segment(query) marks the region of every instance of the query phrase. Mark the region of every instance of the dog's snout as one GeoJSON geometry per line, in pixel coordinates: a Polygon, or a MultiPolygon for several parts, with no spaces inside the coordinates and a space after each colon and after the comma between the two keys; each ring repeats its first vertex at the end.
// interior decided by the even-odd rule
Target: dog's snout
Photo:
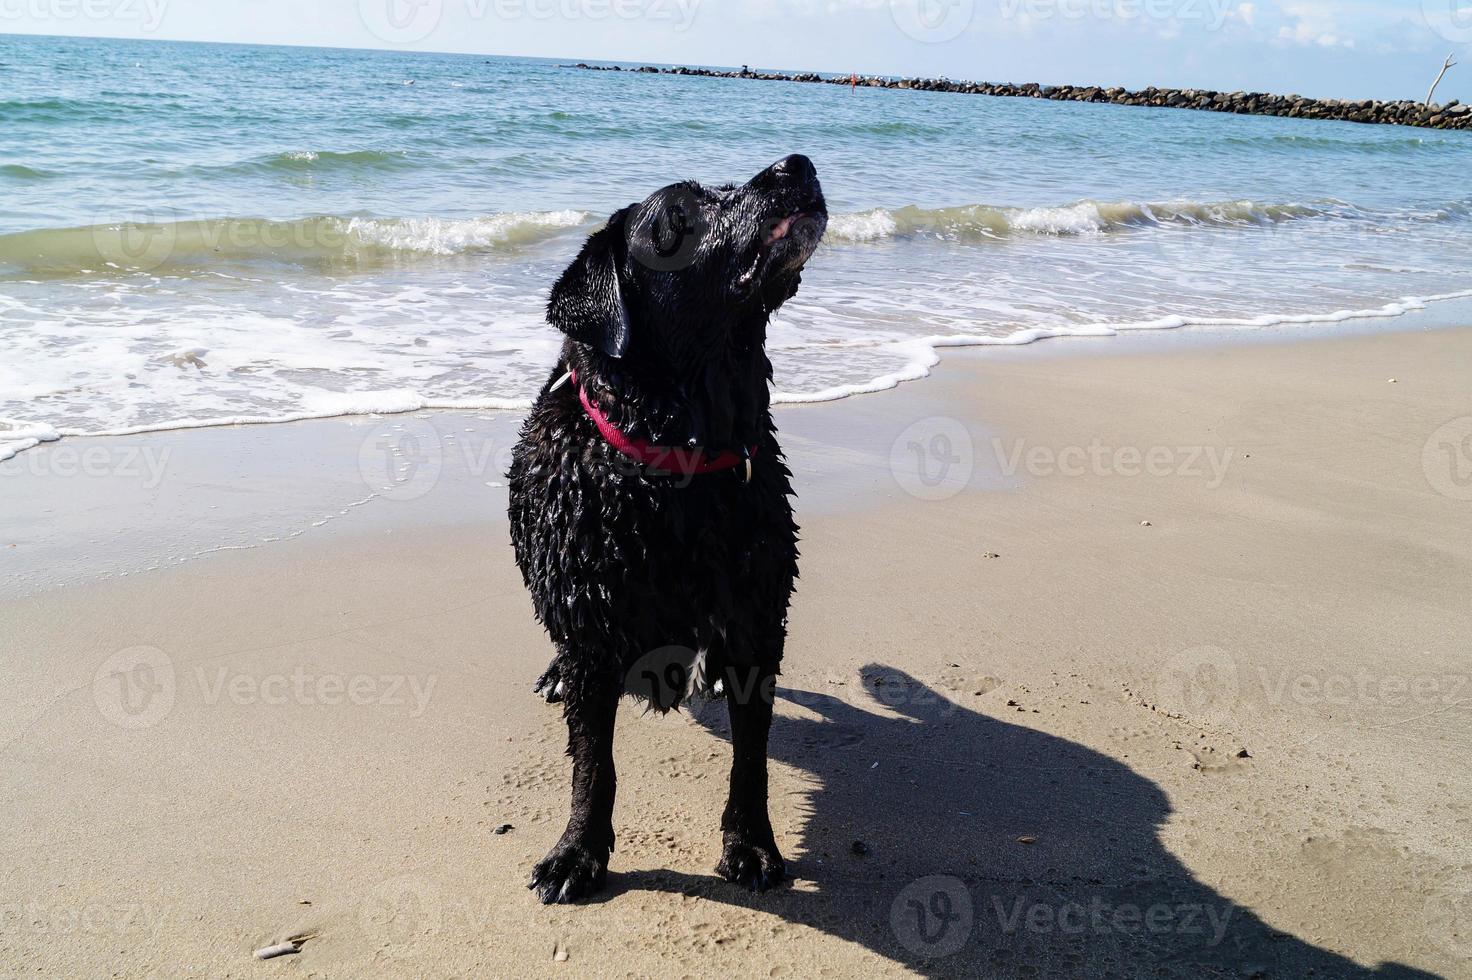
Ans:
{"type": "Polygon", "coordinates": [[[772,165],[772,171],[778,176],[803,181],[811,180],[816,178],[816,170],[810,159],[802,154],[791,154],[772,165]]]}
{"type": "Polygon", "coordinates": [[[817,185],[817,172],[812,162],[807,156],[800,154],[792,154],[777,161],[757,175],[751,182],[754,187],[770,190],[795,186],[799,187],[817,185]]]}

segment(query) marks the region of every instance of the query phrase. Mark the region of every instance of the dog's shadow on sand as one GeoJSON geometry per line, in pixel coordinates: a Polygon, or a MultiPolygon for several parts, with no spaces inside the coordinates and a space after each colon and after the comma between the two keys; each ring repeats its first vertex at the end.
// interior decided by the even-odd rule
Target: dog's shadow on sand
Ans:
{"type": "MultiPolygon", "coordinates": [[[[1157,832],[1172,809],[1163,791],[1128,766],[1072,742],[967,710],[898,670],[869,666],[854,699],[783,689],[778,697],[804,710],[779,712],[771,736],[771,758],[806,773],[813,785],[798,796],[773,796],[778,835],[797,885],[754,897],[710,876],[661,871],[609,874],[610,895],[641,889],[685,893],[755,909],[829,933],[926,976],[1011,977],[1226,977],[1423,978],[1435,975],[1391,963],[1372,970],[1278,930],[1201,882],[1162,845],[1157,832]],[[782,833],[782,811],[805,803],[808,813],[800,834],[782,833]]],[[[693,705],[695,719],[715,734],[730,737],[724,704],[693,705]]]]}

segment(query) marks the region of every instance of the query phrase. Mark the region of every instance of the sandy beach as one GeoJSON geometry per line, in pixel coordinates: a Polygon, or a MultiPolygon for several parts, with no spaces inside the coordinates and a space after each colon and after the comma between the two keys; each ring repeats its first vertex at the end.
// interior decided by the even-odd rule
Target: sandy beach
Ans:
{"type": "Polygon", "coordinates": [[[519,976],[1472,977],[1472,772],[1468,772],[1472,554],[1472,329],[1435,329],[1268,343],[1101,341],[949,354],[930,380],[874,395],[777,412],[798,489],[803,556],[772,746],[772,817],[795,883],[755,898],[713,876],[729,753],[719,704],[658,718],[625,701],[618,728],[619,801],[609,889],[589,906],[542,908],[523,887],[531,867],[561,832],[569,770],[560,715],[529,690],[551,653],[511,560],[500,471],[518,420],[512,413],[429,413],[52,443],[0,464],[0,635],[7,683],[0,690],[0,975],[222,977],[519,976]],[[260,962],[252,951],[299,936],[300,953],[260,962]]]}

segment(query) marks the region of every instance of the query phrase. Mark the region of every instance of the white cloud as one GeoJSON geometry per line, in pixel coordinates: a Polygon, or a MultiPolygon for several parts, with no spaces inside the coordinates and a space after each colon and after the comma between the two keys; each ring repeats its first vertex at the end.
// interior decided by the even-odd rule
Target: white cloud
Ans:
{"type": "Polygon", "coordinates": [[[1353,37],[1348,37],[1338,24],[1336,7],[1314,3],[1289,3],[1282,6],[1282,13],[1292,22],[1279,28],[1277,35],[1279,40],[1300,45],[1315,45],[1328,48],[1340,47],[1353,48],[1355,44],[1353,37]]]}

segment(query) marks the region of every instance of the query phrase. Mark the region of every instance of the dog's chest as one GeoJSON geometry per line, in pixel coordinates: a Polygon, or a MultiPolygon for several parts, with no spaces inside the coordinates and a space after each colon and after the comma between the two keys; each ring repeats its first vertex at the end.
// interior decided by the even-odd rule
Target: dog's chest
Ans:
{"type": "Polygon", "coordinates": [[[782,622],[795,573],[796,543],[787,476],[773,440],[757,458],[749,484],[741,471],[723,471],[687,478],[652,475],[636,467],[609,464],[608,456],[569,425],[554,430],[562,438],[541,440],[530,430],[512,472],[512,538],[540,616],[558,639],[595,638],[620,648],[620,659],[665,644],[684,644],[700,651],[712,645],[752,647],[752,630],[768,633],[782,622]]]}

